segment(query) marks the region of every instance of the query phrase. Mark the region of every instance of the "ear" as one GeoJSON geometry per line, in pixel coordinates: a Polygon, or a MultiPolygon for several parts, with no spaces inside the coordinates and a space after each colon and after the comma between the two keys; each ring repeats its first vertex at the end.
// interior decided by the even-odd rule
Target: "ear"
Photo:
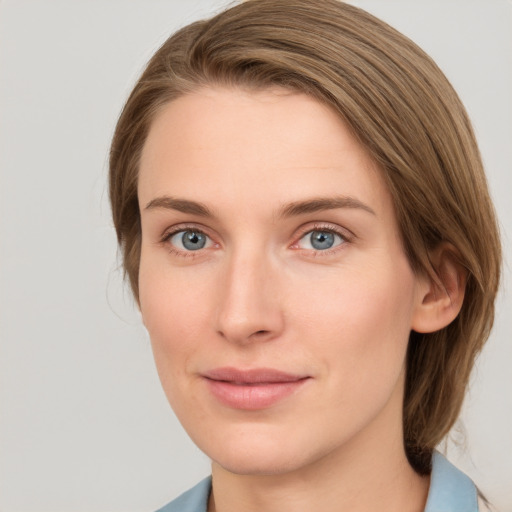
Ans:
{"type": "Polygon", "coordinates": [[[456,248],[448,243],[442,243],[435,250],[431,251],[429,255],[433,271],[419,280],[418,287],[419,294],[413,317],[412,330],[421,333],[428,333],[440,330],[450,324],[458,315],[463,303],[467,277],[467,271],[460,262],[456,248]]]}

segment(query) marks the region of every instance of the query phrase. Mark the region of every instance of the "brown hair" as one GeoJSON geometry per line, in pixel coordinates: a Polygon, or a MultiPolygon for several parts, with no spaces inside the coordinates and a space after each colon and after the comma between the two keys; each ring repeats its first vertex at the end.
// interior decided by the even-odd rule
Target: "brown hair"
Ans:
{"type": "Polygon", "coordinates": [[[488,337],[494,315],[494,302],[500,277],[501,255],[498,231],[477,145],[465,110],[453,88],[434,62],[410,40],[386,24],[360,9],[334,0],[247,0],[208,20],[194,23],[172,35],[153,56],[128,99],[119,119],[112,143],[110,158],[110,196],[115,227],[133,292],[137,299],[141,235],[137,182],[139,160],[152,120],[161,107],[172,99],[203,86],[213,85],[264,88],[276,85],[306,93],[327,104],[342,117],[381,168],[393,198],[405,250],[415,272],[435,273],[429,259],[429,252],[443,241],[452,244],[468,274],[465,297],[460,314],[449,326],[435,333],[421,334],[412,331],[409,343],[403,421],[406,452],[413,467],[420,473],[429,473],[432,450],[449,431],[458,416],[475,357],[488,337]]]}

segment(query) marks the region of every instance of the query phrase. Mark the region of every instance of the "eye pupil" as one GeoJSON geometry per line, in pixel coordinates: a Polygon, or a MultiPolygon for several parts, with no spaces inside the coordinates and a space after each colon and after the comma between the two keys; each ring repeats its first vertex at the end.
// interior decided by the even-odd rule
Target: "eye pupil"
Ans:
{"type": "Polygon", "coordinates": [[[185,231],[182,236],[182,243],[185,248],[192,251],[201,249],[205,246],[206,242],[206,238],[204,234],[198,232],[190,231],[185,231]]]}
{"type": "Polygon", "coordinates": [[[335,241],[334,234],[329,232],[323,231],[312,231],[310,238],[311,246],[315,249],[319,250],[323,250],[331,248],[334,244],[335,241]]]}

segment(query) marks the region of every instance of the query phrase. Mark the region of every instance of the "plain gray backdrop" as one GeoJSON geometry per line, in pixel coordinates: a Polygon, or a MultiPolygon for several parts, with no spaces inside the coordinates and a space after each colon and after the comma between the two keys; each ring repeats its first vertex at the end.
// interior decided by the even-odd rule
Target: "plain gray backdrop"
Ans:
{"type": "MultiPolygon", "coordinates": [[[[229,2],[213,0],[2,0],[0,8],[0,512],[153,511],[209,473],[209,460],[192,445],[170,410],[156,376],[148,338],[122,279],[108,204],[106,180],[109,141],[122,104],[151,53],[178,27],[218,11],[229,2]]],[[[431,54],[451,80],[468,109],[479,140],[502,229],[506,261],[494,332],[476,367],[462,415],[465,436],[457,428],[448,444],[448,455],[473,478],[500,511],[512,512],[512,301],[511,284],[512,190],[512,3],[506,0],[362,0],[354,2],[397,27],[431,54]]]]}

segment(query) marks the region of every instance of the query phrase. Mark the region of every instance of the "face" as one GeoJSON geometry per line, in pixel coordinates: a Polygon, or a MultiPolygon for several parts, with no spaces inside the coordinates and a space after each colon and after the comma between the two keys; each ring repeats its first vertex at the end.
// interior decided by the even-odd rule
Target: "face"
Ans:
{"type": "Polygon", "coordinates": [[[200,90],[175,100],[164,107],[153,122],[141,159],[138,193],[142,220],[142,245],[140,267],[140,308],[151,340],[159,376],[171,406],[193,440],[220,467],[239,474],[271,474],[295,471],[329,457],[347,457],[353,449],[370,449],[402,442],[401,419],[405,355],[409,336],[421,298],[421,283],[411,270],[401,244],[391,199],[378,169],[335,112],[307,96],[278,89],[256,92],[217,88],[200,90]]]}

